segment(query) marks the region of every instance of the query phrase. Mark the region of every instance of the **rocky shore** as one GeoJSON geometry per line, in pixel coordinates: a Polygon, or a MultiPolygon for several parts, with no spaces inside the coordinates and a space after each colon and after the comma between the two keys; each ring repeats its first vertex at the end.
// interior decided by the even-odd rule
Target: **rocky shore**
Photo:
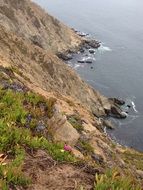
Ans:
{"type": "MultiPolygon", "coordinates": [[[[77,60],[78,63],[82,64],[86,63],[88,64],[92,64],[92,59],[85,59],[81,58],[84,57],[84,52],[88,50],[89,54],[94,54],[97,48],[98,49],[100,46],[101,44],[102,43],[89,37],[89,34],[87,34],[83,32],[77,31],[77,30],[72,28],[73,31],[82,38],[82,42],[79,47],[74,50],[73,51],[69,50],[65,52],[59,53],[57,55],[60,59],[68,63],[68,61],[72,60],[75,54],[79,54],[80,53],[81,60],[77,60]]],[[[115,98],[108,98],[110,105],[109,107],[108,104],[106,109],[106,104],[104,109],[105,111],[105,115],[102,117],[97,114],[97,115],[93,113],[95,116],[95,117],[99,118],[101,117],[102,121],[102,122],[104,125],[106,127],[110,129],[114,129],[112,122],[108,120],[111,116],[112,117],[119,119],[125,119],[128,115],[128,113],[125,108],[123,110],[123,105],[125,105],[125,101],[115,98]]],[[[130,108],[130,104],[125,107],[130,108]]]]}

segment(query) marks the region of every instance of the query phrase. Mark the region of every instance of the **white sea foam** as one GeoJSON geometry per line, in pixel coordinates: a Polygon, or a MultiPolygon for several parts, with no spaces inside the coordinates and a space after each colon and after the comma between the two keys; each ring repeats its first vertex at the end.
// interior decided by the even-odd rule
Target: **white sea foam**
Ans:
{"type": "Polygon", "coordinates": [[[74,66],[74,70],[75,69],[81,66],[80,64],[75,64],[74,66]]]}
{"type": "Polygon", "coordinates": [[[129,121],[121,123],[122,127],[123,125],[127,126],[128,124],[128,127],[130,123],[131,124],[134,120],[138,118],[140,116],[129,115],[128,118],[131,118],[129,121]]]}
{"type": "Polygon", "coordinates": [[[105,46],[104,47],[101,43],[101,45],[98,49],[98,51],[102,52],[111,51],[113,50],[109,47],[105,46]]]}
{"type": "Polygon", "coordinates": [[[136,113],[138,113],[138,111],[137,111],[135,103],[133,101],[131,102],[133,107],[133,108],[136,113]]]}

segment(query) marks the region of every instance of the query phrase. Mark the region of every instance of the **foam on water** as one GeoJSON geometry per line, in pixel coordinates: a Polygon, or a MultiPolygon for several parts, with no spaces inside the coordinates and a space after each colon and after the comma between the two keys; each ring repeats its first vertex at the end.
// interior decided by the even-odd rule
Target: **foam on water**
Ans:
{"type": "Polygon", "coordinates": [[[101,45],[98,49],[99,52],[107,52],[105,51],[111,52],[112,50],[110,47],[106,46],[105,47],[102,43],[101,45]]]}
{"type": "Polygon", "coordinates": [[[140,116],[136,115],[138,116],[133,115],[129,115],[128,118],[130,118],[129,121],[125,122],[122,122],[121,125],[129,126],[130,123],[131,125],[131,123],[140,116]]]}
{"type": "Polygon", "coordinates": [[[138,111],[137,111],[135,103],[133,101],[131,102],[133,107],[133,108],[136,113],[138,113],[138,111]]]}

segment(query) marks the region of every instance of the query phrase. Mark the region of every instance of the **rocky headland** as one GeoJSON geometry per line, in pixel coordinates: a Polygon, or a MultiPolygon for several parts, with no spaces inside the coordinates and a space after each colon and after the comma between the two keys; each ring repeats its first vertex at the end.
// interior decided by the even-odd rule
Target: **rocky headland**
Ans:
{"type": "Polygon", "coordinates": [[[122,111],[121,106],[126,102],[113,98],[108,98],[102,95],[83,81],[76,73],[75,71],[64,62],[72,58],[71,54],[77,51],[84,51],[84,49],[98,48],[101,44],[95,40],[90,39],[84,34],[69,28],[55,18],[48,14],[36,4],[28,0],[0,0],[0,107],[1,111],[0,116],[0,189],[5,190],[18,190],[26,189],[30,190],[87,189],[112,189],[114,185],[125,190],[128,189],[141,189],[143,174],[143,154],[131,149],[119,145],[112,141],[104,131],[104,127],[114,128],[113,124],[107,119],[110,117],[125,118],[126,114],[122,111]]]}

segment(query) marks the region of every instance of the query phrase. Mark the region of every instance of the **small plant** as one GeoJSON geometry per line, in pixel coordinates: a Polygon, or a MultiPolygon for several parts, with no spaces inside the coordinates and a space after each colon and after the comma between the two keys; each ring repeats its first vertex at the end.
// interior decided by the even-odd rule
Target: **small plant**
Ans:
{"type": "Polygon", "coordinates": [[[130,167],[130,165],[133,166],[134,165],[135,166],[137,170],[143,170],[143,154],[135,151],[134,150],[130,151],[128,151],[130,150],[126,151],[121,155],[125,163],[126,162],[130,167]]]}
{"type": "Polygon", "coordinates": [[[77,145],[81,150],[84,155],[90,155],[94,153],[94,149],[93,148],[88,141],[83,140],[79,140],[77,144],[77,145]]]}
{"type": "Polygon", "coordinates": [[[96,174],[96,180],[94,190],[140,190],[142,189],[139,184],[138,186],[133,179],[132,181],[132,178],[128,176],[129,177],[123,176],[116,170],[107,170],[105,174],[101,174],[101,175],[96,174]]]}
{"type": "Polygon", "coordinates": [[[72,115],[67,117],[69,122],[70,122],[73,127],[80,133],[82,132],[84,128],[83,129],[82,122],[80,116],[76,115],[72,115]]]}

